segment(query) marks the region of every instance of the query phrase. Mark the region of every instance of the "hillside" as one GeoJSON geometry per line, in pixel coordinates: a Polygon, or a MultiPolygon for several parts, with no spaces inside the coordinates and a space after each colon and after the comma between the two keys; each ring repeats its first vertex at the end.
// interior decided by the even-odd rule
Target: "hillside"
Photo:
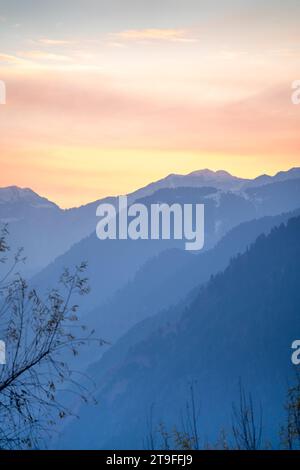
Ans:
{"type": "Polygon", "coordinates": [[[157,424],[162,420],[169,425],[177,424],[186,401],[188,386],[191,381],[196,381],[201,407],[200,420],[203,438],[215,439],[221,428],[230,426],[230,415],[231,403],[237,399],[237,388],[241,377],[247,389],[251,391],[263,408],[265,438],[271,439],[275,447],[278,442],[278,427],[283,415],[283,406],[288,379],[292,372],[290,343],[297,337],[300,327],[298,307],[300,300],[299,282],[300,266],[300,218],[296,218],[273,230],[269,236],[261,235],[246,253],[235,258],[224,272],[214,277],[205,288],[200,288],[191,305],[184,309],[180,318],[154,331],[128,351],[119,365],[101,376],[101,361],[94,366],[94,374],[99,377],[98,408],[81,407],[80,420],[73,423],[64,433],[60,446],[75,448],[140,448],[147,431],[146,422],[151,405],[155,404],[155,417],[157,424]]]}

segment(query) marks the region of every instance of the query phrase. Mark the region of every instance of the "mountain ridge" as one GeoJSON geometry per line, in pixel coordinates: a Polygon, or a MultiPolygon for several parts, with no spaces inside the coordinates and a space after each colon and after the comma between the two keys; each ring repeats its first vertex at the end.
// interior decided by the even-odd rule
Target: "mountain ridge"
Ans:
{"type": "MultiPolygon", "coordinates": [[[[234,175],[225,170],[212,170],[208,168],[193,171],[186,174],[181,174],[171,173],[164,177],[148,184],[132,192],[127,194],[127,196],[133,199],[136,197],[143,197],[148,190],[154,191],[161,188],[164,182],[167,185],[164,187],[172,187],[172,182],[174,183],[177,178],[180,182],[187,181],[190,177],[198,179],[198,183],[201,185],[209,183],[213,186],[213,182],[217,185],[225,181],[240,183],[245,187],[249,184],[252,186],[259,183],[259,185],[277,181],[283,181],[289,179],[300,178],[300,167],[293,167],[288,170],[283,170],[276,173],[272,176],[267,174],[263,174],[253,178],[245,178],[234,175]]],[[[14,190],[25,194],[29,192],[38,197],[45,200],[54,205],[63,212],[74,211],[82,209],[85,207],[91,206],[117,198],[119,196],[104,196],[81,205],[67,208],[62,208],[56,203],[38,193],[32,189],[27,187],[20,187],[15,185],[0,187],[0,204],[1,202],[1,192],[7,190],[14,190]]]]}
{"type": "Polygon", "coordinates": [[[130,348],[117,366],[105,372],[106,382],[101,381],[101,361],[94,366],[100,375],[97,397],[99,407],[96,413],[94,408],[83,405],[79,414],[80,421],[74,420],[64,432],[61,443],[62,448],[128,449],[142,447],[147,431],[147,415],[155,404],[155,426],[162,422],[169,428],[182,425],[181,419],[190,383],[197,383],[197,396],[201,403],[200,426],[202,439],[215,443],[223,426],[230,429],[231,423],[231,405],[238,400],[238,385],[241,379],[246,389],[254,395],[263,410],[265,439],[277,448],[279,439],[278,435],[284,414],[284,403],[288,380],[294,374],[291,359],[291,345],[300,326],[298,310],[299,300],[300,245],[300,216],[274,228],[268,236],[261,235],[246,252],[233,258],[226,269],[212,278],[206,286],[199,288],[190,305],[183,308],[179,321],[176,313],[176,324],[166,324],[165,328],[159,328],[130,348]]]}

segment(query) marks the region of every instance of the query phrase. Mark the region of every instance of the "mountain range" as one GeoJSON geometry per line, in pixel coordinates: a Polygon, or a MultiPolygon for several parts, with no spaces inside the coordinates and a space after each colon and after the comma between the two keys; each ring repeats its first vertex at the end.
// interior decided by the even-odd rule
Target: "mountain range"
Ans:
{"type": "Polygon", "coordinates": [[[241,255],[234,257],[224,271],[212,277],[208,283],[195,291],[189,300],[152,319],[137,325],[124,337],[97,363],[90,367],[89,373],[97,379],[97,393],[98,407],[83,405],[78,412],[80,419],[72,421],[61,436],[60,446],[64,448],[115,449],[143,448],[148,433],[147,420],[152,409],[155,435],[160,423],[171,429],[175,426],[180,429],[191,382],[195,384],[197,399],[201,406],[198,424],[203,446],[205,441],[212,443],[218,439],[218,432],[231,427],[231,405],[237,400],[240,380],[252,395],[258,408],[263,410],[263,433],[264,445],[278,447],[280,426],[284,419],[284,405],[288,382],[293,378],[293,366],[291,362],[291,345],[300,327],[298,307],[300,300],[299,282],[300,266],[300,216],[271,230],[268,236],[262,235],[241,255]]]}
{"type": "Polygon", "coordinates": [[[67,422],[60,437],[51,441],[53,448],[142,448],[145,442],[150,409],[156,428],[162,420],[167,427],[180,426],[180,417],[184,409],[190,384],[197,383],[197,397],[202,405],[199,420],[203,439],[214,441],[222,427],[230,427],[230,406],[237,398],[239,379],[258,399],[264,409],[266,436],[274,446],[278,446],[277,429],[283,417],[283,405],[286,383],[291,378],[290,345],[300,327],[297,312],[299,301],[297,282],[300,272],[300,167],[273,176],[263,175],[254,179],[237,178],[224,171],[199,170],[187,175],[170,175],[128,195],[129,203],[138,202],[149,207],[156,203],[205,204],[205,245],[202,251],[193,254],[184,250],[184,240],[99,240],[95,233],[97,221],[96,209],[102,201],[117,206],[117,196],[100,199],[80,207],[65,210],[31,190],[14,187],[0,188],[0,224],[9,224],[11,255],[22,245],[28,259],[20,269],[37,291],[45,293],[56,284],[65,267],[71,268],[83,261],[87,261],[91,293],[79,300],[81,320],[108,343],[101,348],[90,346],[77,358],[66,357],[70,364],[92,379],[96,386],[97,406],[82,405],[75,399],[68,403],[81,419],[67,422]]]}
{"type": "MultiPolygon", "coordinates": [[[[83,206],[64,210],[54,203],[36,193],[30,189],[13,186],[5,188],[0,188],[0,222],[9,224],[12,248],[16,249],[23,246],[28,259],[23,272],[32,275],[44,268],[57,257],[63,254],[75,244],[95,231],[96,220],[95,213],[100,202],[108,202],[116,204],[116,197],[111,197],[97,200],[83,206]],[[47,243],[50,238],[51,244],[47,243]]],[[[220,193],[229,191],[238,197],[247,198],[247,188],[257,188],[264,185],[300,178],[300,168],[294,168],[286,172],[281,172],[272,177],[265,174],[252,180],[235,177],[224,171],[201,170],[185,175],[171,175],[136,191],[128,195],[130,202],[152,195],[160,189],[173,189],[182,187],[193,188],[211,187],[217,189],[214,197],[218,198],[220,193]]]]}
{"type": "MultiPolygon", "coordinates": [[[[100,241],[94,232],[74,245],[62,255],[57,258],[33,278],[34,285],[44,291],[50,286],[56,283],[64,267],[71,267],[83,261],[88,261],[88,269],[87,274],[90,281],[91,293],[80,301],[82,315],[87,316],[91,310],[101,312],[103,305],[111,302],[116,293],[133,280],[137,272],[142,268],[145,263],[169,250],[184,250],[184,242],[179,240],[110,240],[100,241]]],[[[203,203],[205,207],[205,244],[203,252],[214,248],[227,233],[242,223],[268,216],[274,216],[297,210],[300,206],[300,179],[293,179],[261,186],[250,188],[241,193],[220,190],[212,187],[189,188],[185,187],[158,190],[151,195],[136,200],[148,206],[155,203],[203,203]]],[[[99,332],[101,337],[112,330],[108,327],[99,332]]],[[[109,314],[109,323],[113,322],[115,315],[109,314]]],[[[159,260],[160,269],[163,273],[164,263],[159,260]]],[[[104,326],[104,319],[100,325],[104,326]]]]}

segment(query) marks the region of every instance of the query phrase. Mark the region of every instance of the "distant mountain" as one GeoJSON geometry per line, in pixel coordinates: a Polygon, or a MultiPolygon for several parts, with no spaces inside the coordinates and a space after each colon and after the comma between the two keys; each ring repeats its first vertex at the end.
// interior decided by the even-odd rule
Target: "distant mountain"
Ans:
{"type": "MultiPolygon", "coordinates": [[[[149,317],[153,317],[164,309],[168,309],[184,300],[191,291],[208,281],[211,276],[226,268],[231,258],[245,251],[250,244],[254,242],[259,235],[268,234],[274,227],[287,222],[290,218],[300,216],[300,209],[293,212],[271,217],[266,217],[243,223],[234,228],[223,237],[216,247],[202,253],[194,255],[179,249],[168,250],[147,261],[136,274],[133,279],[121,289],[108,301],[103,304],[99,304],[84,320],[95,329],[98,334],[113,344],[134,325],[149,317]]],[[[87,352],[87,361],[103,352],[104,348],[93,355],[87,352]]]]}
{"type": "MultiPolygon", "coordinates": [[[[27,188],[23,189],[14,186],[6,188],[0,188],[0,223],[8,223],[11,236],[11,243],[14,250],[19,247],[24,247],[28,260],[24,268],[26,275],[36,273],[52,262],[55,258],[63,254],[75,244],[95,231],[96,221],[95,211],[100,202],[116,203],[116,198],[107,198],[95,201],[77,208],[62,210],[57,205],[27,188]]],[[[283,182],[300,179],[300,168],[295,168],[285,172],[281,172],[273,177],[265,175],[253,180],[235,177],[224,171],[199,170],[186,175],[171,175],[136,191],[128,196],[130,204],[138,199],[149,197],[159,190],[186,188],[202,188],[209,187],[215,190],[211,197],[218,201],[221,197],[237,201],[243,199],[251,198],[253,196],[246,190],[260,187],[275,182],[283,182]]],[[[226,233],[227,227],[221,219],[216,224],[222,223],[222,226],[218,225],[217,230],[219,230],[218,239],[226,233]]],[[[286,205],[284,211],[291,210],[297,208],[286,205]]],[[[244,201],[245,206],[249,203],[244,201]]]]}
{"type": "Polygon", "coordinates": [[[270,184],[257,187],[247,188],[244,193],[246,198],[252,202],[255,206],[257,215],[261,216],[266,214],[273,215],[290,210],[293,210],[299,207],[300,189],[300,179],[284,180],[270,184]]]}
{"type": "MultiPolygon", "coordinates": [[[[46,290],[57,281],[64,267],[71,267],[83,260],[88,261],[89,265],[87,274],[90,280],[91,288],[91,294],[82,300],[82,312],[87,313],[109,299],[120,289],[133,279],[138,269],[152,257],[172,248],[184,249],[184,242],[177,240],[136,240],[110,240],[100,241],[94,233],[72,246],[69,250],[57,259],[35,277],[34,282],[36,286],[46,290]]],[[[205,250],[212,248],[234,227],[244,222],[270,215],[277,215],[295,210],[300,207],[300,179],[295,179],[254,188],[250,188],[238,193],[224,191],[209,187],[195,188],[188,188],[162,189],[149,196],[137,200],[147,206],[156,203],[205,203],[205,250]]]]}
{"type": "Polygon", "coordinates": [[[171,174],[164,178],[148,185],[133,193],[133,197],[140,198],[151,194],[160,189],[167,188],[190,187],[197,187],[210,186],[220,190],[238,192],[250,187],[256,187],[277,182],[300,178],[300,168],[293,168],[287,171],[282,171],[276,174],[275,176],[263,175],[253,179],[247,179],[234,176],[224,170],[214,171],[207,169],[194,171],[186,175],[175,174],[171,174]]]}
{"type": "MultiPolygon", "coordinates": [[[[63,255],[59,257],[33,279],[34,284],[42,289],[47,290],[49,286],[56,282],[64,268],[73,266],[84,260],[88,261],[89,265],[87,274],[90,280],[91,292],[82,302],[83,311],[87,312],[109,298],[119,289],[132,279],[141,266],[152,257],[166,250],[174,248],[183,250],[185,242],[181,240],[107,240],[101,241],[93,234],[74,245],[63,255]]],[[[148,207],[154,203],[171,203],[175,202],[183,204],[201,202],[206,203],[205,226],[205,234],[208,246],[220,238],[218,224],[218,219],[224,220],[224,229],[230,228],[246,216],[249,220],[254,217],[253,207],[243,198],[236,196],[221,197],[220,202],[211,197],[217,192],[214,188],[178,188],[171,190],[161,190],[152,195],[139,200],[148,207]],[[235,207],[231,223],[229,210],[231,205],[235,207]]]]}
{"type": "MultiPolygon", "coordinates": [[[[87,236],[95,230],[95,218],[96,208],[100,201],[95,202],[79,208],[67,210],[60,209],[57,205],[45,198],[40,196],[31,190],[14,187],[0,188],[0,224],[7,224],[10,235],[9,239],[12,255],[18,248],[23,247],[28,260],[22,268],[24,273],[28,276],[34,274],[46,266],[58,256],[64,253],[75,243],[87,236]]],[[[112,200],[106,198],[105,202],[112,200]]]]}
{"type": "MultiPolygon", "coordinates": [[[[268,234],[273,226],[286,221],[292,215],[288,212],[295,211],[293,215],[299,215],[300,201],[300,170],[296,168],[272,177],[264,175],[254,180],[243,180],[223,171],[200,170],[185,176],[173,175],[129,195],[129,202],[137,201],[149,206],[155,203],[203,203],[205,207],[205,249],[199,254],[192,254],[184,251],[184,242],[171,240],[155,241],[107,240],[103,243],[95,237],[96,208],[100,202],[108,202],[117,205],[117,198],[109,198],[77,208],[62,210],[55,204],[30,190],[13,187],[0,189],[0,222],[8,222],[13,247],[24,246],[30,261],[28,274],[39,272],[32,280],[33,285],[44,292],[55,285],[64,267],[71,267],[85,259],[89,262],[88,275],[92,289],[90,295],[81,299],[80,311],[85,323],[96,326],[98,336],[116,343],[92,370],[97,380],[107,379],[101,373],[102,367],[111,378],[114,388],[115,372],[120,370],[126,383],[131,383],[123,368],[123,356],[130,356],[145,343],[150,344],[150,337],[159,333],[167,336],[177,330],[178,321],[184,309],[189,309],[198,293],[199,287],[208,281],[210,277],[226,267],[231,257],[246,250],[248,245],[261,233],[268,234]]],[[[90,352],[77,367],[100,357],[99,352],[90,352]]],[[[175,416],[175,412],[166,413],[165,419],[170,423],[175,416]]],[[[107,442],[115,442],[115,435],[109,430],[107,442]]],[[[103,397],[110,402],[119,386],[115,387],[112,395],[103,397]]],[[[132,362],[144,366],[143,355],[140,363],[136,357],[132,362]]],[[[183,384],[176,403],[183,399],[183,384]]],[[[158,341],[158,352],[162,345],[158,341]]],[[[152,345],[156,349],[156,340],[152,345]]]]}
{"type": "Polygon", "coordinates": [[[278,173],[273,176],[266,175],[266,174],[259,176],[251,180],[245,181],[242,187],[243,189],[248,188],[253,188],[262,186],[274,183],[282,182],[290,180],[299,179],[300,177],[300,168],[292,168],[292,169],[285,171],[278,172],[278,173]]]}
{"type": "Polygon", "coordinates": [[[233,229],[212,249],[197,255],[178,249],[166,250],[146,262],[137,272],[132,280],[119,290],[108,300],[99,304],[83,318],[84,324],[95,331],[97,336],[109,342],[100,348],[96,345],[91,345],[87,348],[82,350],[80,356],[75,359],[74,368],[82,370],[98,359],[109,350],[106,360],[112,368],[116,366],[114,359],[115,352],[119,349],[119,339],[123,336],[123,347],[129,349],[140,340],[140,336],[133,327],[143,324],[142,332],[144,336],[148,330],[153,328],[153,322],[156,326],[159,320],[154,319],[158,315],[163,326],[164,316],[159,314],[186,301],[186,296],[190,299],[194,290],[209,280],[211,276],[226,268],[231,258],[245,251],[250,244],[261,234],[268,234],[272,228],[286,222],[292,217],[300,216],[300,210],[274,217],[266,217],[241,224],[233,229]],[[127,332],[133,329],[137,333],[129,335],[130,341],[126,341],[127,332]]]}
{"type": "MultiPolygon", "coordinates": [[[[59,207],[47,199],[40,196],[29,188],[25,188],[23,189],[16,186],[11,186],[4,188],[0,188],[0,209],[8,212],[13,208],[9,207],[14,204],[16,208],[20,210],[20,205],[24,204],[28,207],[50,209],[48,208],[56,209],[59,207]]],[[[3,216],[1,213],[1,220],[3,216]]]]}
{"type": "Polygon", "coordinates": [[[152,194],[158,190],[167,188],[171,189],[175,189],[179,187],[200,187],[209,186],[223,190],[240,190],[245,184],[250,182],[251,180],[235,177],[224,171],[217,171],[215,172],[207,169],[205,170],[198,170],[186,175],[175,174],[171,174],[164,178],[156,182],[150,184],[132,194],[139,198],[152,194]]]}
{"type": "Polygon", "coordinates": [[[263,235],[243,254],[233,259],[225,271],[212,278],[205,288],[201,287],[181,309],[181,314],[175,309],[165,314],[165,323],[159,322],[144,335],[142,329],[145,322],[127,334],[132,336],[138,332],[141,340],[128,349],[120,347],[123,354],[115,354],[116,361],[113,366],[108,361],[110,351],[90,371],[98,382],[98,406],[82,406],[79,411],[80,420],[74,420],[64,431],[60,444],[62,448],[92,448],[119,449],[142,448],[149,431],[147,424],[150,408],[154,410],[153,420],[157,427],[161,421],[170,427],[176,424],[180,429],[190,381],[197,383],[197,399],[201,405],[199,427],[202,441],[215,442],[220,430],[231,426],[231,404],[238,398],[238,384],[241,378],[245,388],[252,393],[263,412],[263,440],[270,440],[273,446],[277,447],[279,426],[284,414],[283,408],[288,381],[294,372],[291,362],[291,345],[300,331],[299,305],[300,301],[299,279],[300,273],[300,217],[272,230],[268,236],[263,235]]]}

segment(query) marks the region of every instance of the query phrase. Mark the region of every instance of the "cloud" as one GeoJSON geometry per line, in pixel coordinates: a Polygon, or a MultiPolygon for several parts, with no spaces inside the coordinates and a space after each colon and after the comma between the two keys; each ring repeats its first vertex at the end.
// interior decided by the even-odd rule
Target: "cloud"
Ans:
{"type": "Polygon", "coordinates": [[[136,93],[127,87],[118,89],[108,77],[98,74],[77,74],[75,80],[72,72],[64,73],[35,72],[31,74],[15,75],[12,71],[5,79],[10,85],[10,100],[0,123],[3,130],[3,139],[9,140],[11,146],[16,142],[39,143],[46,147],[54,142],[58,145],[93,145],[105,148],[132,148],[136,147],[165,149],[171,146],[175,149],[208,152],[267,154],[298,154],[300,149],[299,138],[299,113],[297,107],[291,105],[289,92],[284,83],[280,86],[232,102],[209,100],[198,103],[194,100],[183,100],[175,99],[171,102],[155,94],[144,94],[136,93]],[[24,110],[28,119],[24,121],[24,110]]]}
{"type": "Polygon", "coordinates": [[[111,41],[106,44],[110,47],[117,48],[126,48],[126,45],[124,43],[115,41],[111,41]]]}
{"type": "Polygon", "coordinates": [[[35,60],[57,61],[60,62],[72,61],[72,58],[68,56],[59,54],[55,54],[42,51],[38,50],[34,50],[30,51],[25,51],[18,53],[23,57],[35,60]]]}
{"type": "Polygon", "coordinates": [[[0,53],[0,63],[3,62],[13,64],[24,64],[25,61],[22,59],[16,56],[8,54],[2,53],[0,53]]]}
{"type": "Polygon", "coordinates": [[[41,44],[47,46],[55,46],[66,45],[64,46],[72,45],[76,43],[76,41],[68,40],[57,39],[45,38],[41,38],[37,41],[41,44]]]}
{"type": "MultiPolygon", "coordinates": [[[[91,200],[94,196],[88,192],[90,186],[97,193],[100,186],[103,195],[112,192],[128,192],[123,174],[119,177],[120,170],[133,171],[128,180],[133,187],[138,177],[144,178],[147,170],[165,172],[176,169],[175,159],[182,162],[192,161],[194,167],[208,165],[208,159],[214,167],[228,166],[229,171],[234,165],[243,171],[260,166],[264,171],[284,165],[293,166],[299,157],[299,109],[290,103],[290,89],[286,90],[286,84],[230,102],[183,100],[173,99],[171,103],[153,93],[141,95],[125,86],[120,90],[109,76],[83,72],[79,74],[42,71],[35,69],[21,73],[8,69],[4,77],[9,85],[9,103],[0,115],[1,139],[0,146],[1,178],[2,182],[15,179],[18,167],[20,178],[29,178],[25,185],[31,185],[38,181],[50,187],[60,183],[59,175],[64,174],[64,186],[67,178],[73,190],[69,201],[66,195],[62,196],[65,206],[75,202],[70,200],[86,192],[91,200]],[[162,167],[166,154],[172,162],[169,167],[162,167]],[[103,177],[104,171],[112,171],[113,177],[103,177]],[[86,174],[84,168],[93,168],[92,175],[86,174]],[[97,182],[94,174],[100,178],[97,182]]],[[[225,86],[221,76],[220,85],[225,86]]]]}
{"type": "Polygon", "coordinates": [[[191,36],[190,31],[185,29],[133,29],[121,31],[112,35],[115,39],[126,41],[157,41],[180,42],[195,42],[197,39],[191,36]]]}

